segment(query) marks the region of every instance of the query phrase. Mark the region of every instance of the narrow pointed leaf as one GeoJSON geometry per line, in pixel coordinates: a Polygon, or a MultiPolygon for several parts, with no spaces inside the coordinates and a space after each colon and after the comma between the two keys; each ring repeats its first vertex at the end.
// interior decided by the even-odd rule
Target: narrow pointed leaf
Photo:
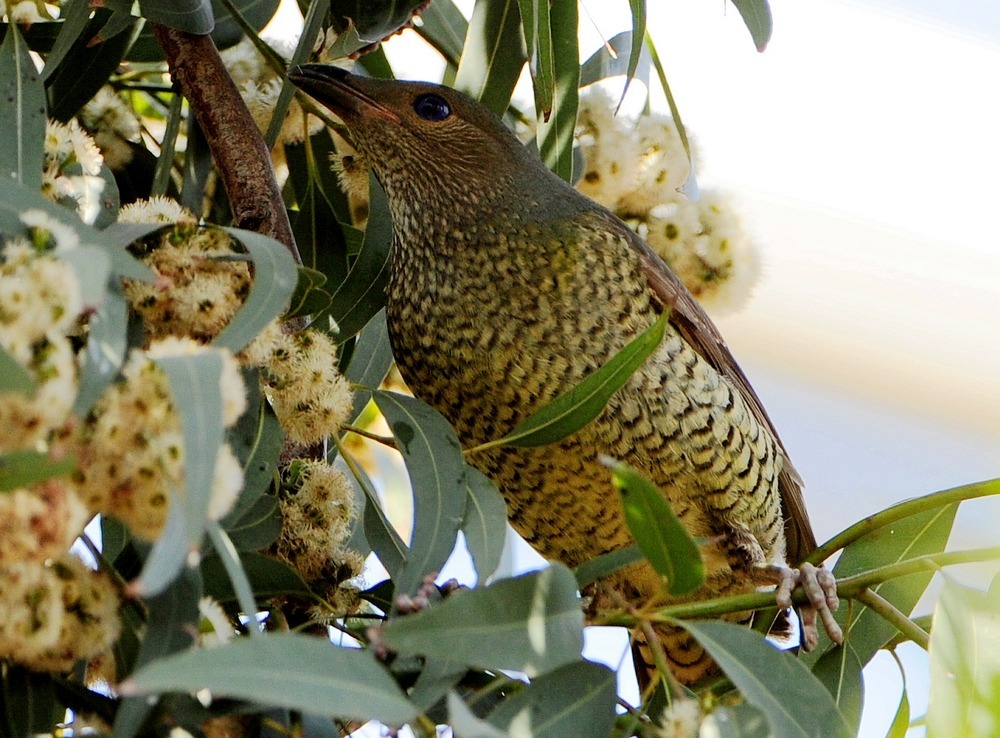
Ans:
{"type": "MultiPolygon", "coordinates": [[[[522,25],[522,36],[532,78],[536,113],[539,121],[548,120],[552,107],[555,83],[555,65],[553,55],[553,30],[551,25],[549,0],[518,0],[522,25]]],[[[573,29],[576,36],[575,23],[573,29]]]]}
{"type": "MultiPolygon", "coordinates": [[[[350,361],[344,372],[344,376],[353,384],[372,390],[377,389],[388,374],[394,361],[386,322],[385,312],[381,309],[360,332],[350,361]]],[[[356,420],[364,410],[371,398],[371,392],[355,391],[353,408],[349,416],[350,423],[356,420]]]]}
{"type": "MultiPolygon", "coordinates": [[[[858,539],[846,547],[833,569],[833,574],[838,578],[848,577],[877,567],[899,562],[919,556],[943,551],[947,543],[957,509],[957,503],[919,513],[878,529],[858,539]]],[[[866,665],[876,653],[898,633],[894,627],[866,607],[856,607],[850,623],[847,622],[849,609],[843,607],[834,614],[862,664],[866,665]]],[[[875,584],[872,589],[906,615],[912,612],[934,573],[928,572],[875,584]]],[[[801,653],[800,658],[807,664],[812,664],[833,645],[821,628],[819,646],[811,653],[801,653]]]]}
{"type": "Polygon", "coordinates": [[[260,704],[349,719],[403,723],[415,716],[416,710],[390,676],[368,651],[338,647],[313,637],[292,633],[274,633],[257,639],[241,638],[211,649],[194,649],[157,661],[136,672],[122,687],[133,694],[154,694],[171,691],[192,692],[207,688],[214,696],[247,700],[260,704]]]}
{"type": "Polygon", "coordinates": [[[812,672],[829,691],[840,711],[856,734],[859,729],[864,702],[864,682],[861,662],[848,640],[843,647],[838,647],[827,652],[812,668],[812,672]]]}
{"type": "Polygon", "coordinates": [[[577,0],[553,0],[550,8],[553,55],[554,91],[551,115],[545,118],[538,116],[538,145],[542,159],[551,170],[568,182],[573,182],[573,148],[579,99],[580,73],[577,22],[577,0]]]}
{"type": "Polygon", "coordinates": [[[409,693],[410,698],[419,709],[426,711],[431,708],[449,692],[468,671],[467,667],[446,657],[442,658],[427,657],[423,669],[409,693]]]}
{"type": "Polygon", "coordinates": [[[61,22],[58,35],[50,51],[45,57],[45,64],[41,73],[43,81],[47,80],[57,69],[66,55],[78,40],[85,32],[89,21],[91,8],[88,2],[74,2],[67,7],[60,8],[66,13],[60,15],[61,22]]]}
{"type": "Polygon", "coordinates": [[[624,463],[609,460],[614,484],[620,493],[627,524],[640,550],[656,571],[666,579],[669,593],[675,595],[687,594],[701,585],[705,577],[705,567],[697,544],[677,517],[662,491],[657,486],[624,463]]]}
{"type": "Polygon", "coordinates": [[[615,674],[605,666],[587,661],[580,661],[565,665],[538,677],[525,689],[508,698],[488,715],[489,723],[509,730],[520,714],[527,710],[530,716],[531,735],[535,738],[562,738],[566,736],[608,736],[616,719],[615,708],[617,695],[615,674]]]}
{"type": "Polygon", "coordinates": [[[446,702],[448,713],[449,724],[458,736],[462,738],[509,738],[509,733],[494,726],[478,717],[461,698],[453,691],[448,693],[446,702]]]}
{"type": "Polygon", "coordinates": [[[576,593],[576,582],[570,571],[560,564],[553,564],[550,568],[513,578],[502,580],[474,590],[456,592],[440,603],[422,612],[393,620],[382,631],[384,642],[390,649],[409,654],[426,655],[448,654],[449,658],[474,667],[511,669],[535,675],[579,659],[583,643],[583,616],[576,593]]]}
{"type": "Polygon", "coordinates": [[[275,541],[281,533],[282,525],[282,515],[275,496],[268,494],[261,494],[250,507],[241,509],[237,517],[223,519],[223,526],[236,548],[241,551],[253,551],[265,548],[275,541]]]}
{"type": "Polygon", "coordinates": [[[598,556],[582,564],[576,568],[575,573],[578,582],[578,586],[582,589],[593,582],[606,577],[613,573],[633,564],[644,560],[644,556],[638,545],[632,545],[625,548],[609,552],[598,556]]]}
{"type": "Polygon", "coordinates": [[[55,477],[66,476],[76,468],[75,458],[67,457],[59,459],[52,459],[46,454],[34,451],[23,450],[0,454],[0,493],[31,485],[38,482],[55,477]]]}
{"type": "Polygon", "coordinates": [[[768,0],[732,0],[743,19],[759,52],[764,52],[772,32],[772,18],[768,0]]]}
{"type": "Polygon", "coordinates": [[[124,360],[127,349],[128,306],[120,287],[114,284],[106,293],[102,305],[89,317],[87,342],[80,356],[82,361],[77,395],[73,406],[75,414],[84,417],[116,375],[124,360]]]}
{"type": "Polygon", "coordinates": [[[417,29],[418,33],[443,55],[450,64],[457,66],[462,55],[468,27],[468,23],[464,16],[451,0],[433,0],[421,13],[422,24],[417,29]]]}
{"type": "Polygon", "coordinates": [[[211,33],[214,28],[215,23],[210,0],[144,0],[139,4],[141,16],[151,21],[185,32],[200,35],[211,33]]]}
{"type": "Polygon", "coordinates": [[[460,444],[454,431],[444,418],[427,404],[408,396],[380,391],[374,394],[375,401],[390,426],[406,465],[412,488],[414,501],[413,530],[406,561],[394,577],[397,594],[414,594],[426,575],[440,571],[455,545],[458,530],[463,518],[466,499],[465,467],[460,444]]]}
{"type": "Polygon", "coordinates": [[[233,228],[224,228],[245,247],[254,263],[254,279],[246,301],[219,336],[214,340],[213,345],[227,348],[234,353],[241,350],[260,333],[267,324],[283,313],[295,288],[298,274],[294,259],[286,247],[274,239],[249,231],[233,228]]]}
{"type": "Polygon", "coordinates": [[[32,672],[11,663],[0,671],[0,736],[30,736],[53,733],[57,723],[57,707],[52,675],[32,672]]]}
{"type": "Polygon", "coordinates": [[[491,445],[511,445],[521,447],[540,446],[560,440],[581,428],[599,415],[609,400],[628,380],[655,350],[662,340],[669,316],[665,311],[653,325],[629,343],[604,365],[572,389],[556,398],[547,405],[519,424],[503,438],[491,445]]]}
{"type": "Polygon", "coordinates": [[[497,114],[502,115],[506,110],[525,61],[520,26],[520,16],[517,0],[477,0],[468,27],[463,50],[456,74],[455,87],[483,103],[497,114]]]}
{"type": "Polygon", "coordinates": [[[633,36],[632,31],[624,31],[614,36],[607,41],[607,45],[603,46],[593,54],[581,65],[579,85],[581,88],[610,77],[627,74],[630,58],[630,52],[633,36]]]}
{"type": "Polygon", "coordinates": [[[34,190],[41,190],[46,117],[44,88],[17,23],[9,23],[0,50],[0,130],[5,131],[0,146],[0,177],[14,180],[34,190]]]}
{"type": "Polygon", "coordinates": [[[677,622],[689,631],[706,650],[750,703],[765,713],[775,738],[809,738],[815,736],[835,738],[850,738],[854,734],[843,718],[830,694],[818,680],[792,655],[774,648],[760,634],[737,625],[725,622],[677,622]]]}
{"type": "Polygon", "coordinates": [[[355,461],[351,460],[348,466],[351,473],[364,495],[365,501],[363,516],[363,532],[365,538],[391,577],[395,578],[403,566],[409,553],[408,548],[394,528],[385,513],[373,484],[365,472],[355,461]]]}
{"type": "Polygon", "coordinates": [[[495,572],[500,562],[506,538],[507,522],[507,510],[505,501],[491,480],[476,469],[467,466],[465,473],[467,496],[464,519],[461,527],[480,583],[484,581],[495,572]]]}
{"type": "Polygon", "coordinates": [[[316,320],[322,323],[327,315],[335,321],[339,330],[338,340],[344,340],[358,333],[385,304],[385,289],[388,278],[388,260],[392,237],[392,226],[388,208],[388,202],[384,191],[372,176],[369,194],[369,217],[362,248],[346,278],[332,292],[332,304],[325,314],[316,320]]]}
{"type": "Polygon", "coordinates": [[[901,694],[899,704],[893,718],[893,720],[887,733],[885,738],[906,738],[910,725],[910,707],[905,682],[901,694]]]}
{"type": "Polygon", "coordinates": [[[24,395],[33,395],[38,385],[30,372],[26,369],[13,357],[7,351],[4,347],[0,345],[0,394],[14,392],[24,395]]]}
{"type": "Polygon", "coordinates": [[[945,585],[936,609],[930,644],[930,694],[927,718],[927,738],[943,738],[947,736],[995,736],[1000,734],[1000,650],[1000,591],[983,592],[960,585],[950,577],[945,577],[945,585]]]}
{"type": "Polygon", "coordinates": [[[244,380],[247,391],[248,408],[229,432],[229,442],[235,454],[243,462],[244,488],[233,508],[221,522],[232,537],[234,528],[248,510],[255,507],[275,479],[284,438],[284,434],[273,410],[262,394],[257,371],[244,371],[244,380]]]}
{"type": "Polygon", "coordinates": [[[632,23],[632,41],[628,57],[628,64],[626,72],[626,81],[622,91],[621,100],[623,100],[636,73],[639,64],[644,39],[646,35],[646,0],[629,0],[632,23]]]}

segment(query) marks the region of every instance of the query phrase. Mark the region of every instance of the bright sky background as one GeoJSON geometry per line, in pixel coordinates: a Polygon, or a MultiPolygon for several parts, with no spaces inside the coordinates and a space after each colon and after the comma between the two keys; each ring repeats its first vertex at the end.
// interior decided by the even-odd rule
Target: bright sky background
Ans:
{"type": "MultiPolygon", "coordinates": [[[[870,0],[771,0],[775,32],[766,53],[757,54],[735,8],[721,0],[654,0],[649,3],[649,23],[683,118],[703,154],[699,183],[732,191],[764,255],[765,275],[743,313],[718,323],[763,399],[807,485],[807,503],[821,541],[865,515],[901,499],[1000,475],[1000,240],[997,215],[1000,204],[1000,10],[991,0],[870,0]]],[[[891,659],[878,657],[866,673],[869,695],[862,736],[884,736],[899,695],[899,673],[891,659]]],[[[979,501],[964,505],[950,543],[954,549],[996,544],[1000,503],[979,501]]],[[[587,57],[602,40],[630,27],[626,1],[587,0],[596,27],[581,13],[582,56],[587,57]]],[[[407,32],[386,46],[399,76],[438,80],[442,63],[407,32]]],[[[926,708],[926,658],[916,647],[905,652],[914,717],[926,708]]],[[[996,568],[969,568],[955,574],[984,587],[996,568]]]]}

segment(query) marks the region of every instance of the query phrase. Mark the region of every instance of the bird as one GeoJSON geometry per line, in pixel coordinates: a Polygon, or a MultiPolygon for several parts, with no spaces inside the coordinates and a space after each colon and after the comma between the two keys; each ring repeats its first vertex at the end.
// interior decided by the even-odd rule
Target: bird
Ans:
{"type": "MultiPolygon", "coordinates": [[[[670,315],[662,342],[592,422],[558,442],[535,448],[494,447],[471,455],[468,460],[496,483],[506,502],[511,526],[544,557],[575,567],[599,555],[633,545],[622,508],[602,459],[608,456],[626,463],[657,484],[686,529],[701,540],[707,575],[695,597],[748,593],[775,584],[778,607],[790,608],[792,588],[801,584],[810,603],[801,609],[801,643],[806,649],[818,643],[817,614],[833,640],[840,641],[835,580],[825,568],[797,564],[817,545],[804,504],[801,481],[761,403],[712,321],[681,282],[630,227],[559,177],[488,108],[459,91],[433,83],[369,78],[332,65],[306,64],[289,69],[290,81],[342,119],[354,147],[371,167],[387,196],[393,231],[386,296],[386,321],[397,368],[413,394],[445,415],[467,449],[495,440],[598,369],[665,312],[670,315]]],[[[626,604],[637,608],[662,592],[662,578],[642,561],[615,573],[590,593],[592,611],[626,604]]],[[[718,671],[708,653],[686,631],[664,624],[655,634],[675,678],[690,685],[718,671]]],[[[640,685],[656,676],[650,645],[639,632],[634,646],[640,685]]],[[[751,616],[740,612],[729,618],[746,623],[751,616]]]]}

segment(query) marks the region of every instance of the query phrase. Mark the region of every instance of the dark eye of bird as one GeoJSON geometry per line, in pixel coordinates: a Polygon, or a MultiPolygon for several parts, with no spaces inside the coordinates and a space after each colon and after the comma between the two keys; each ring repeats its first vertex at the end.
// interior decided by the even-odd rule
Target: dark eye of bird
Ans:
{"type": "Polygon", "coordinates": [[[448,117],[451,113],[450,107],[446,101],[438,95],[432,94],[425,94],[417,98],[414,103],[414,110],[420,117],[433,122],[441,121],[448,117]]]}

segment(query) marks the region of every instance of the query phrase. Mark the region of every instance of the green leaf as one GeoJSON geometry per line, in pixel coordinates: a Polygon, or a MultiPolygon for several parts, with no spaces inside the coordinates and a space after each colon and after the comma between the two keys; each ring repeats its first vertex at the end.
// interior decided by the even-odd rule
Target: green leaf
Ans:
{"type": "Polygon", "coordinates": [[[232,518],[228,516],[222,522],[225,529],[236,548],[241,551],[254,551],[267,547],[277,539],[280,534],[283,523],[282,515],[276,497],[269,494],[262,494],[247,508],[241,508],[238,515],[232,518]]]}
{"type": "Polygon", "coordinates": [[[440,53],[451,65],[458,66],[468,29],[468,22],[452,0],[433,0],[421,13],[421,23],[417,27],[417,32],[440,53]]]}
{"type": "Polygon", "coordinates": [[[28,396],[33,395],[37,387],[37,383],[31,373],[12,357],[4,347],[0,345],[0,394],[9,392],[13,392],[28,396]]]}
{"type": "Polygon", "coordinates": [[[204,534],[218,451],[223,439],[221,383],[222,357],[215,351],[185,356],[166,356],[155,359],[157,366],[166,374],[171,390],[171,399],[180,419],[184,442],[184,477],[182,490],[172,490],[166,528],[154,544],[137,584],[138,591],[145,596],[157,594],[165,589],[181,570],[190,552],[199,549],[204,534]]]}
{"type": "Polygon", "coordinates": [[[910,708],[904,675],[904,683],[900,698],[899,704],[889,729],[885,738],[905,738],[910,726],[910,708]]]}
{"type": "MultiPolygon", "coordinates": [[[[149,20],[185,32],[198,35],[204,35],[212,32],[215,25],[211,3],[207,0],[140,0],[139,4],[141,16],[149,20]]],[[[115,3],[105,0],[105,4],[113,7],[115,3]]]]}
{"type": "MultiPolygon", "coordinates": [[[[310,177],[302,193],[297,195],[300,209],[294,215],[293,230],[304,266],[321,272],[327,279],[323,290],[329,294],[333,287],[342,283],[348,273],[347,245],[343,230],[338,218],[338,202],[331,200],[339,191],[339,186],[334,182],[318,181],[310,177]]],[[[325,129],[310,140],[312,163],[306,158],[305,146],[286,146],[290,169],[297,163],[299,171],[308,172],[313,165],[322,169],[320,176],[335,176],[332,171],[327,172],[328,167],[317,162],[327,162],[335,150],[328,131],[325,129]]]]}
{"type": "Polygon", "coordinates": [[[448,692],[446,700],[449,724],[456,735],[462,738],[509,738],[509,732],[497,728],[477,716],[455,692],[448,692]]]}
{"type": "Polygon", "coordinates": [[[468,27],[461,57],[456,75],[454,86],[485,105],[498,115],[502,115],[506,110],[526,59],[523,48],[518,0],[477,0],[468,27]]]}
{"type": "Polygon", "coordinates": [[[318,314],[329,308],[332,302],[332,296],[323,287],[327,280],[326,275],[319,271],[305,267],[299,267],[296,285],[289,302],[289,306],[283,317],[287,319],[318,314]]]}
{"type": "Polygon", "coordinates": [[[261,632],[256,621],[257,603],[247,574],[243,567],[239,554],[226,533],[216,521],[210,521],[207,526],[207,531],[217,556],[222,563],[236,600],[244,616],[248,618],[250,622],[248,629],[251,638],[262,638],[261,632]]]}
{"type": "Polygon", "coordinates": [[[0,492],[8,491],[29,486],[38,482],[55,477],[66,476],[76,469],[75,459],[71,457],[66,457],[59,459],[53,459],[41,452],[23,450],[0,454],[0,492]]]}
{"type": "MultiPolygon", "coordinates": [[[[386,321],[385,310],[380,310],[359,333],[350,361],[344,371],[345,378],[354,385],[372,390],[377,389],[388,374],[393,364],[393,358],[386,321]]],[[[371,392],[355,391],[353,408],[349,416],[350,422],[356,420],[364,410],[371,398],[371,392]]]]}
{"type": "Polygon", "coordinates": [[[465,536],[467,546],[477,573],[478,582],[483,582],[495,572],[500,562],[506,538],[507,522],[507,510],[505,501],[491,480],[475,468],[467,466],[465,472],[465,478],[467,497],[461,529],[465,536]]]}
{"type": "Polygon", "coordinates": [[[330,49],[329,54],[331,58],[345,57],[390,37],[409,24],[424,0],[368,0],[364,2],[357,0],[332,0],[331,5],[331,14],[340,27],[341,35],[330,49]]]}
{"type": "MultiPolygon", "coordinates": [[[[145,629],[136,663],[137,669],[193,646],[200,618],[198,602],[203,592],[201,575],[199,569],[186,569],[160,594],[144,601],[148,615],[145,629]]],[[[112,732],[115,738],[130,738],[138,734],[145,718],[153,706],[144,698],[128,697],[123,700],[116,716],[112,732]]]]}
{"type": "Polygon", "coordinates": [[[385,304],[385,289],[388,278],[388,262],[392,236],[392,224],[384,191],[372,175],[369,196],[369,217],[362,248],[351,270],[334,292],[330,309],[323,317],[318,317],[316,322],[321,322],[326,315],[332,317],[339,329],[338,340],[345,340],[360,331],[385,304]]]}
{"type": "Polygon", "coordinates": [[[673,595],[683,595],[691,592],[701,585],[705,577],[705,567],[697,544],[677,517],[663,492],[655,485],[626,464],[608,459],[601,459],[611,468],[614,485],[619,489],[627,525],[640,550],[656,571],[667,580],[668,592],[673,595]]]}
{"type": "Polygon", "coordinates": [[[943,738],[949,736],[995,736],[1000,734],[1000,650],[997,646],[1000,635],[1000,592],[993,586],[990,592],[983,592],[960,585],[950,577],[945,577],[943,590],[936,608],[930,644],[930,695],[927,716],[927,738],[943,738]]]}
{"type": "Polygon", "coordinates": [[[426,711],[431,708],[449,692],[468,671],[464,665],[447,658],[428,657],[420,674],[409,693],[410,698],[419,709],[426,711]]]}
{"type": "Polygon", "coordinates": [[[534,738],[562,738],[566,736],[608,736],[615,721],[616,689],[616,675],[605,666],[586,661],[578,661],[563,666],[534,679],[529,687],[508,698],[489,714],[488,721],[494,725],[510,730],[521,714],[527,711],[529,717],[526,721],[534,738]]]}
{"type": "Polygon", "coordinates": [[[246,248],[254,264],[254,279],[249,293],[242,307],[213,342],[214,346],[224,347],[236,354],[248,344],[274,319],[282,314],[295,288],[298,272],[295,261],[288,249],[275,239],[250,231],[228,227],[224,229],[246,248]]]}
{"type": "Polygon", "coordinates": [[[58,720],[58,709],[51,675],[47,674],[34,673],[10,663],[0,670],[0,736],[18,737],[52,733],[58,720]]]}
{"type": "MultiPolygon", "coordinates": [[[[244,36],[244,30],[230,11],[226,3],[216,0],[212,0],[211,8],[215,23],[212,37],[218,49],[228,48],[239,42],[244,36]]],[[[274,16],[281,0],[231,0],[231,5],[247,24],[256,31],[262,30],[274,16]]]]}
{"type": "Polygon", "coordinates": [[[211,649],[195,649],[160,660],[138,671],[121,686],[121,691],[133,694],[153,694],[171,691],[192,692],[208,688],[214,696],[247,700],[259,704],[351,719],[403,723],[411,719],[417,712],[388,673],[368,651],[338,647],[319,639],[294,633],[273,633],[261,638],[241,638],[211,649]]]}
{"type": "MultiPolygon", "coordinates": [[[[61,6],[60,23],[46,24],[58,27],[58,34],[45,57],[41,76],[44,82],[58,69],[66,55],[84,34],[88,38],[92,35],[88,30],[91,9],[89,3],[83,2],[73,2],[65,6],[61,6]]],[[[33,30],[42,24],[33,24],[33,30]]]]}
{"type": "Polygon", "coordinates": [[[638,68],[644,39],[646,35],[646,0],[629,0],[632,23],[632,35],[626,72],[626,81],[622,92],[621,99],[623,101],[638,68]]]}
{"type": "Polygon", "coordinates": [[[29,55],[28,47],[17,24],[11,23],[0,47],[0,97],[4,102],[0,107],[0,129],[5,132],[0,147],[0,178],[13,178],[30,189],[41,190],[46,116],[44,91],[34,64],[29,55]]]}
{"type": "Polygon", "coordinates": [[[693,192],[697,194],[696,172],[690,144],[685,127],[681,118],[679,108],[672,93],[664,68],[651,35],[646,34],[646,43],[652,63],[656,71],[660,84],[668,103],[672,118],[687,157],[689,168],[689,174],[688,179],[681,188],[682,191],[689,194],[693,192]]]}
{"type": "Polygon", "coordinates": [[[81,355],[81,367],[77,394],[73,408],[75,414],[83,418],[88,413],[118,372],[124,360],[127,349],[128,307],[120,286],[112,285],[105,294],[103,303],[89,317],[87,341],[81,355]]]}
{"type": "Polygon", "coordinates": [[[552,43],[553,47],[554,99],[551,117],[538,116],[538,144],[541,157],[548,167],[567,182],[573,182],[573,149],[579,99],[580,71],[579,61],[577,4],[576,0],[553,0],[550,8],[552,43]]]}
{"type": "Polygon", "coordinates": [[[861,662],[848,640],[843,647],[837,647],[825,653],[812,668],[813,673],[832,695],[841,713],[856,735],[859,728],[864,704],[864,683],[861,662]]]}
{"type": "Polygon", "coordinates": [[[408,548],[394,528],[384,512],[377,493],[372,482],[361,466],[350,456],[342,453],[342,458],[361,490],[364,498],[363,523],[362,529],[364,537],[391,577],[395,577],[405,562],[408,554],[408,548]]]}
{"type": "Polygon", "coordinates": [[[629,50],[632,46],[633,35],[631,31],[624,31],[614,36],[603,46],[593,54],[581,65],[579,87],[584,87],[609,77],[627,74],[630,58],[629,50]]]}
{"type": "MultiPolygon", "coordinates": [[[[229,441],[232,449],[243,465],[244,487],[234,507],[223,520],[223,526],[231,536],[235,536],[235,527],[245,525],[248,520],[256,520],[262,511],[258,504],[276,477],[279,459],[284,440],[284,434],[271,406],[262,396],[258,372],[244,370],[243,377],[247,392],[248,408],[229,432],[229,441]],[[247,513],[252,509],[257,511],[247,518],[247,513]]],[[[274,505],[269,505],[263,510],[270,510],[274,505]]]]}
{"type": "MultiPolygon", "coordinates": [[[[957,503],[919,513],[878,529],[858,539],[846,547],[833,569],[833,573],[838,579],[919,556],[942,552],[946,546],[957,509],[957,503]]],[[[855,607],[850,623],[846,622],[850,609],[842,607],[834,614],[862,664],[866,665],[871,659],[897,632],[893,626],[866,607],[855,607]]],[[[934,573],[929,571],[887,581],[870,587],[906,615],[912,612],[934,573]]],[[[820,645],[811,653],[803,653],[799,656],[809,665],[834,646],[820,628],[820,645]]]]}
{"type": "Polygon", "coordinates": [[[59,259],[72,268],[81,286],[83,305],[89,309],[101,305],[109,286],[109,280],[112,270],[111,259],[107,251],[96,246],[82,246],[59,254],[59,259]]]}
{"type": "Polygon", "coordinates": [[[772,738],[773,735],[765,715],[758,709],[744,700],[735,704],[718,706],[708,715],[706,729],[710,726],[718,731],[717,738],[772,738]]]}
{"type": "Polygon", "coordinates": [[[775,738],[843,737],[848,738],[854,735],[839,711],[829,692],[803,665],[790,654],[775,649],[759,634],[738,625],[721,621],[678,622],[678,625],[689,631],[706,650],[750,703],[765,713],[775,738]]]}
{"type": "Polygon", "coordinates": [[[550,568],[513,578],[497,581],[485,587],[453,593],[439,604],[421,612],[392,620],[382,630],[383,641],[388,648],[407,654],[432,655],[447,653],[450,659],[475,667],[489,669],[512,669],[531,675],[542,673],[579,659],[583,641],[583,616],[576,593],[576,582],[570,571],[560,564],[554,562],[550,568]]]}
{"type": "MultiPolygon", "coordinates": [[[[539,121],[548,120],[552,109],[555,87],[555,66],[553,50],[553,33],[550,16],[549,0],[518,0],[519,4],[523,38],[533,84],[535,108],[539,121]]],[[[574,38],[576,35],[576,23],[572,28],[574,38]]],[[[578,60],[574,60],[574,66],[578,65],[578,60]]],[[[575,12],[575,2],[572,8],[575,12]]]]}
{"type": "Polygon", "coordinates": [[[578,566],[575,571],[578,585],[581,589],[592,583],[626,567],[644,560],[644,555],[636,544],[631,546],[602,554],[578,566]]]}
{"type": "Polygon", "coordinates": [[[629,379],[656,349],[662,340],[669,318],[668,312],[664,312],[656,322],[628,344],[605,364],[570,390],[559,396],[518,425],[504,437],[485,446],[509,445],[524,447],[540,446],[558,441],[575,432],[600,415],[608,401],[629,379]]]}
{"type": "Polygon", "coordinates": [[[768,0],[731,0],[738,10],[750,32],[755,45],[759,52],[764,52],[772,32],[772,18],[768,0]]]}
{"type": "Polygon", "coordinates": [[[463,518],[467,494],[465,486],[465,466],[460,443],[453,429],[441,415],[427,404],[409,396],[379,391],[373,394],[375,401],[390,426],[406,465],[413,493],[413,531],[405,563],[393,578],[397,594],[414,595],[426,575],[439,572],[455,546],[458,530],[463,518]]]}
{"type": "Polygon", "coordinates": [[[97,28],[96,34],[85,32],[78,37],[59,65],[45,80],[48,105],[48,116],[62,122],[67,122],[89,101],[106,82],[119,65],[131,41],[131,31],[136,21],[126,13],[110,12],[108,8],[97,8],[94,12],[94,24],[88,28],[97,28]]]}

